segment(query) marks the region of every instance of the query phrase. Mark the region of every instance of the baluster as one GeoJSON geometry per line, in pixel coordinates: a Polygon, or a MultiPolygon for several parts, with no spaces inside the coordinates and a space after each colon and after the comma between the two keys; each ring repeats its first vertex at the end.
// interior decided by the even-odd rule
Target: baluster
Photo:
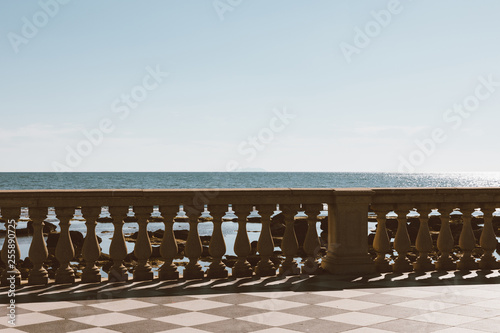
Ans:
{"type": "Polygon", "coordinates": [[[274,252],[274,244],[270,228],[271,217],[274,212],[275,206],[269,205],[262,205],[258,208],[260,208],[259,213],[261,216],[261,221],[262,227],[257,246],[257,250],[261,258],[257,264],[255,269],[256,275],[263,276],[272,276],[276,275],[276,268],[273,263],[270,259],[274,252]]]}
{"type": "Polygon", "coordinates": [[[19,265],[20,257],[20,249],[18,244],[16,232],[12,228],[16,229],[20,213],[20,208],[3,208],[1,210],[6,230],[6,234],[1,253],[1,257],[6,267],[3,271],[1,277],[1,285],[10,285],[13,281],[17,287],[21,284],[21,274],[17,267],[19,265]],[[14,220],[14,224],[9,224],[9,220],[14,220]],[[11,253],[13,249],[15,253],[11,253]],[[12,262],[13,258],[15,262],[12,262]]]}
{"type": "Polygon", "coordinates": [[[407,272],[412,271],[413,267],[407,257],[407,253],[408,253],[411,247],[411,243],[407,229],[406,210],[399,209],[395,211],[398,217],[398,227],[395,238],[394,245],[396,252],[397,250],[398,255],[394,262],[393,269],[394,272],[407,272]]]}
{"type": "MultiPolygon", "coordinates": [[[[279,275],[296,275],[300,274],[300,270],[294,258],[297,254],[298,249],[299,247],[294,227],[295,220],[294,213],[295,212],[290,205],[281,205],[280,208],[285,218],[285,230],[282,241],[281,248],[285,259],[282,263],[279,269],[279,275]]],[[[303,214],[303,218],[307,219],[307,216],[303,213],[301,209],[302,214],[303,214]]]]}
{"type": "Polygon", "coordinates": [[[224,278],[228,277],[228,273],[222,259],[226,252],[226,247],[222,231],[223,216],[226,214],[227,205],[225,206],[214,206],[210,207],[210,213],[213,218],[213,223],[214,227],[209,246],[209,253],[212,258],[212,262],[209,267],[207,271],[207,278],[224,278]]]}
{"type": "MultiPolygon", "coordinates": [[[[247,259],[251,252],[251,247],[247,232],[247,218],[243,217],[238,217],[237,221],[238,223],[238,228],[237,235],[235,241],[234,247],[234,251],[237,256],[237,259],[232,269],[232,276],[237,278],[242,277],[250,277],[254,274],[251,266],[247,259]]],[[[243,206],[237,206],[233,205],[233,210],[241,216],[245,216],[244,210],[243,206]]]]}
{"type": "MultiPolygon", "coordinates": [[[[440,255],[435,265],[437,270],[443,271],[456,270],[456,265],[453,261],[450,256],[453,250],[454,242],[453,236],[451,230],[448,213],[440,217],[441,222],[441,226],[438,237],[437,241],[437,245],[440,255]]],[[[447,207],[442,210],[449,213],[452,209],[447,207]]]]}
{"type": "Polygon", "coordinates": [[[385,257],[387,253],[391,253],[390,239],[389,238],[386,226],[386,215],[383,210],[375,210],[377,222],[376,233],[373,242],[373,247],[377,254],[377,256],[374,261],[377,272],[388,272],[392,271],[392,267],[390,266],[389,259],[385,257]]]}
{"type": "Polygon", "coordinates": [[[178,249],[173,230],[173,226],[175,222],[175,216],[180,207],[178,206],[160,206],[160,211],[162,211],[162,215],[166,216],[163,220],[165,232],[160,247],[160,253],[164,262],[159,271],[159,280],[175,280],[179,278],[179,273],[177,270],[177,266],[173,264],[173,260],[178,254],[178,249]]]}
{"type": "Polygon", "coordinates": [[[48,256],[48,251],[45,240],[43,236],[43,231],[44,221],[47,216],[47,208],[29,208],[29,214],[33,227],[33,236],[29,251],[29,258],[33,265],[33,267],[30,271],[28,279],[28,283],[31,285],[41,285],[48,284],[49,279],[47,270],[42,266],[48,256]]]}
{"type": "Polygon", "coordinates": [[[304,205],[305,211],[307,218],[308,226],[305,238],[304,243],[303,249],[306,254],[306,259],[303,265],[301,270],[302,274],[319,274],[322,270],[319,265],[318,260],[321,244],[318,236],[317,229],[316,225],[318,220],[317,215],[319,210],[317,205],[304,205]]]}
{"type": "Polygon", "coordinates": [[[419,221],[420,221],[419,228],[416,240],[416,248],[419,253],[419,255],[416,260],[413,264],[414,270],[420,272],[427,271],[431,271],[435,269],[435,267],[430,258],[429,254],[433,249],[433,245],[428,224],[429,218],[428,211],[430,210],[426,207],[422,207],[421,210],[425,214],[420,214],[419,221]]]}
{"type": "Polygon", "coordinates": [[[470,270],[477,269],[478,266],[475,260],[472,256],[472,252],[475,248],[476,242],[471,223],[471,214],[474,210],[466,207],[463,211],[464,212],[462,217],[463,221],[462,229],[459,240],[459,245],[464,254],[462,256],[456,265],[459,270],[470,270]]]}
{"type": "Polygon", "coordinates": [[[124,282],[128,280],[128,275],[126,267],[122,264],[127,255],[127,249],[123,231],[124,220],[127,216],[129,210],[129,206],[108,207],[113,221],[114,230],[109,252],[110,256],[113,261],[113,265],[109,272],[108,282],[124,282]]]}
{"type": "Polygon", "coordinates": [[[147,230],[147,226],[151,215],[152,207],[134,207],[134,212],[138,222],[139,228],[138,235],[134,249],[134,253],[138,260],[133,272],[133,277],[134,281],[144,281],[153,280],[154,274],[148,261],[152,253],[152,248],[149,236],[147,230]]]}
{"type": "Polygon", "coordinates": [[[482,269],[496,269],[500,266],[493,254],[497,247],[497,241],[492,221],[493,221],[493,215],[486,213],[491,210],[495,211],[495,207],[485,207],[484,211],[484,226],[481,234],[480,241],[480,245],[484,252],[479,262],[479,267],[482,269]]]}
{"type": "Polygon", "coordinates": [[[198,261],[202,253],[202,244],[198,233],[199,213],[193,209],[187,212],[189,219],[189,231],[187,240],[185,248],[185,254],[189,261],[185,268],[183,276],[186,279],[200,279],[204,277],[204,273],[201,266],[198,261]]]}
{"type": "Polygon", "coordinates": [[[74,217],[75,209],[73,208],[60,208],[55,210],[59,221],[60,230],[61,229],[55,251],[55,256],[59,263],[59,267],[56,272],[55,277],[55,283],[75,283],[75,273],[73,269],[70,265],[70,261],[75,257],[75,253],[69,230],[71,224],[70,220],[74,217]]]}
{"type": "Polygon", "coordinates": [[[90,207],[86,208],[82,208],[82,214],[85,220],[86,228],[86,234],[83,245],[82,251],[82,255],[85,262],[85,267],[82,272],[81,282],[86,283],[90,283],[101,282],[101,277],[100,270],[95,264],[101,255],[101,251],[96,234],[97,219],[98,219],[101,211],[101,207],[90,207]]]}

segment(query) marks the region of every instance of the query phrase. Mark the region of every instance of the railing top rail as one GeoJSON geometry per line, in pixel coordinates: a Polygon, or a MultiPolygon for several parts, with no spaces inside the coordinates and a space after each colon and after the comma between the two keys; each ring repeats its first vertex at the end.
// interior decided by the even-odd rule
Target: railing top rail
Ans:
{"type": "Polygon", "coordinates": [[[199,207],[204,204],[212,205],[243,204],[247,205],[284,204],[313,204],[341,202],[347,202],[354,197],[364,197],[374,205],[384,205],[393,204],[410,205],[444,203],[455,204],[465,203],[472,204],[478,203],[500,204],[500,187],[476,188],[458,188],[447,187],[445,188],[300,188],[272,188],[218,189],[77,189],[55,190],[0,190],[0,207],[15,207],[26,206],[31,207],[116,206],[131,206],[174,205],[182,204],[199,207]]]}
{"type": "Polygon", "coordinates": [[[260,205],[265,204],[319,204],[327,201],[333,193],[333,189],[295,189],[291,188],[271,189],[254,188],[256,189],[116,189],[52,190],[0,190],[0,207],[17,207],[21,206],[34,207],[43,207],[52,206],[56,207],[81,206],[130,206],[174,205],[183,204],[190,206],[199,206],[205,204],[213,205],[242,204],[260,205]]]}

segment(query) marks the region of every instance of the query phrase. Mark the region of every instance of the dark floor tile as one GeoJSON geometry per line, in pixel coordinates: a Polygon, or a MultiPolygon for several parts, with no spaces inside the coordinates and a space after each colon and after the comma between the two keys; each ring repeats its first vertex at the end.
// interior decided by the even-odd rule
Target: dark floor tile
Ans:
{"type": "Polygon", "coordinates": [[[104,328],[108,329],[113,330],[124,333],[151,333],[180,328],[183,326],[152,320],[144,320],[142,321],[136,321],[131,323],[127,323],[115,325],[107,326],[104,328]]]}
{"type": "Polygon", "coordinates": [[[333,315],[349,312],[349,311],[341,309],[322,306],[310,305],[282,310],[280,312],[288,313],[290,314],[309,317],[314,318],[320,318],[327,317],[333,315]]]}
{"type": "Polygon", "coordinates": [[[243,333],[252,332],[269,328],[271,328],[271,326],[255,323],[253,323],[241,320],[226,320],[222,321],[219,321],[212,323],[194,326],[192,327],[198,329],[216,333],[235,333],[235,332],[239,333],[243,333]]]}
{"type": "Polygon", "coordinates": [[[343,323],[329,321],[317,319],[313,320],[305,321],[288,325],[280,326],[280,328],[299,331],[300,332],[326,332],[331,333],[342,332],[350,330],[359,327],[359,326],[343,323]]]}
{"type": "Polygon", "coordinates": [[[237,318],[242,317],[268,312],[268,310],[238,305],[232,305],[230,306],[217,308],[200,311],[201,312],[214,315],[226,317],[231,318],[237,318]]]}
{"type": "Polygon", "coordinates": [[[162,317],[170,315],[174,315],[189,312],[191,311],[160,305],[155,306],[151,307],[136,309],[124,311],[120,311],[120,313],[136,316],[149,319],[162,317]]]}
{"type": "Polygon", "coordinates": [[[74,318],[87,316],[91,315],[95,315],[112,312],[107,310],[85,305],[80,306],[72,307],[67,308],[45,311],[42,313],[58,317],[67,318],[74,318]]]}
{"type": "Polygon", "coordinates": [[[36,324],[17,327],[17,329],[27,332],[32,333],[44,333],[65,332],[69,332],[73,331],[86,329],[95,327],[90,325],[70,320],[60,320],[56,321],[36,324]]]}

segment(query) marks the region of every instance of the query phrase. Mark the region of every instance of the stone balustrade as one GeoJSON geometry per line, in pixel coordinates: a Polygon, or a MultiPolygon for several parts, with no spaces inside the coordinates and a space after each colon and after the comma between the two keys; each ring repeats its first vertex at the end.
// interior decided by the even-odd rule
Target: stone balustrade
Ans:
{"type": "MultiPolygon", "coordinates": [[[[227,189],[187,190],[68,190],[0,191],[0,206],[3,223],[19,220],[21,210],[28,206],[33,228],[32,239],[28,256],[32,266],[26,281],[22,280],[19,267],[5,267],[1,276],[2,284],[7,284],[7,277],[15,275],[17,284],[43,285],[52,281],[44,264],[49,256],[44,228],[48,208],[53,207],[59,220],[60,231],[55,252],[58,265],[54,278],[55,283],[102,282],[101,271],[96,263],[102,254],[95,229],[102,217],[102,206],[107,207],[114,230],[109,250],[111,261],[107,282],[125,282],[130,278],[124,261],[128,254],[123,228],[124,224],[132,219],[139,225],[133,253],[135,257],[132,279],[136,281],[188,279],[263,276],[329,273],[338,274],[366,274],[374,272],[407,272],[412,271],[492,269],[499,268],[494,253],[497,247],[495,209],[500,206],[500,188],[426,188],[404,189],[227,189]],[[75,248],[70,235],[70,226],[77,217],[86,224],[86,233],[81,253],[85,266],[79,273],[70,265],[75,256],[75,248]],[[165,227],[159,250],[163,262],[157,273],[152,269],[151,260],[153,249],[147,228],[151,221],[162,221],[165,227]],[[183,252],[188,261],[181,273],[174,259],[178,257],[178,245],[174,235],[174,225],[180,222],[189,222],[189,230],[183,252]],[[238,225],[234,246],[235,261],[231,268],[225,266],[224,260],[227,250],[221,226],[229,221],[238,225]],[[316,224],[324,203],[328,204],[328,239],[326,255],[320,257],[320,244],[316,224]],[[208,247],[210,265],[204,270],[200,264],[203,248],[198,229],[198,223],[213,223],[213,230],[208,247]],[[259,259],[253,267],[249,261],[252,251],[247,231],[247,222],[257,220],[262,224],[256,250],[259,259]],[[284,217],[284,231],[280,244],[281,256],[277,258],[271,227],[272,217],[278,209],[284,217]],[[372,245],[368,240],[368,212],[375,212],[377,225],[372,245]],[[478,240],[473,228],[479,215],[482,222],[481,233],[478,240]],[[297,222],[303,222],[307,230],[298,235],[295,228],[297,222]],[[429,223],[437,219],[439,223],[439,230],[430,230],[429,223]],[[418,224],[415,241],[411,239],[414,226],[410,220],[418,224]],[[460,224],[460,236],[456,239],[456,223],[460,224]],[[457,217],[450,222],[449,214],[457,217]],[[302,253],[299,265],[299,249],[302,253]]],[[[8,251],[6,234],[0,258],[6,264],[8,251]]],[[[21,260],[16,238],[16,262],[21,260]]]]}

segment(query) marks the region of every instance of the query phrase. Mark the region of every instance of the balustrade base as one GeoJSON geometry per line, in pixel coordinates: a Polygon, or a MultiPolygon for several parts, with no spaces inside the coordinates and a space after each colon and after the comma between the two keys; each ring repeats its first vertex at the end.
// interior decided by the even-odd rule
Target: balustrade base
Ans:
{"type": "Polygon", "coordinates": [[[28,278],[28,284],[31,285],[45,285],[49,283],[48,273],[47,273],[43,275],[34,275],[30,274],[28,278]]]}
{"type": "Polygon", "coordinates": [[[267,258],[262,258],[258,263],[256,267],[255,266],[255,271],[256,275],[264,277],[265,276],[275,276],[276,274],[276,268],[271,260],[267,258]]]}
{"type": "Polygon", "coordinates": [[[457,262],[457,266],[456,266],[458,270],[474,270],[478,269],[479,265],[475,261],[473,257],[463,257],[457,262]]]}
{"type": "Polygon", "coordinates": [[[413,263],[413,267],[414,271],[418,272],[422,272],[431,271],[435,270],[435,266],[431,261],[429,258],[418,257],[416,261],[413,263]]]}
{"type": "Polygon", "coordinates": [[[232,269],[232,276],[235,277],[239,278],[244,277],[249,277],[253,276],[253,270],[250,264],[246,259],[242,258],[238,259],[232,269]]]}
{"type": "Polygon", "coordinates": [[[375,272],[375,266],[372,260],[368,254],[364,255],[352,256],[339,256],[330,252],[324,257],[321,263],[321,268],[330,273],[335,274],[343,275],[344,274],[370,274],[375,272]]]}
{"type": "Polygon", "coordinates": [[[166,261],[161,267],[159,271],[159,279],[162,280],[175,280],[179,278],[179,273],[176,266],[172,264],[171,259],[168,263],[166,259],[166,261]]]}
{"type": "Polygon", "coordinates": [[[35,265],[30,272],[28,278],[28,284],[33,285],[43,285],[48,284],[49,281],[48,274],[47,270],[43,267],[41,265],[37,267],[35,265]]]}
{"type": "Polygon", "coordinates": [[[133,273],[133,281],[150,281],[154,279],[154,273],[150,270],[139,270],[135,269],[133,273]]]}
{"type": "Polygon", "coordinates": [[[99,275],[96,275],[86,276],[82,274],[81,282],[84,283],[99,283],[102,281],[102,277],[99,273],[99,275]]]}
{"type": "Polygon", "coordinates": [[[500,263],[496,261],[496,260],[494,257],[490,256],[486,257],[484,255],[478,263],[478,267],[481,269],[496,269],[500,268],[500,263]]]}
{"type": "Polygon", "coordinates": [[[70,267],[69,266],[65,268],[59,268],[56,272],[55,279],[55,283],[58,284],[65,284],[69,283],[71,284],[75,283],[75,277],[74,270],[70,267]]]}
{"type": "Polygon", "coordinates": [[[406,258],[400,258],[402,259],[397,258],[392,266],[393,270],[393,272],[401,273],[404,272],[409,272],[413,271],[413,267],[410,261],[406,258]]]}
{"type": "Polygon", "coordinates": [[[381,273],[385,273],[394,271],[393,270],[393,268],[388,260],[385,259],[381,261],[375,261],[375,268],[376,272],[381,273]]]}
{"type": "Polygon", "coordinates": [[[301,269],[298,266],[296,262],[292,259],[292,261],[287,261],[285,260],[281,266],[278,271],[279,275],[285,276],[294,275],[298,275],[301,273],[301,269]]]}
{"type": "Polygon", "coordinates": [[[102,279],[99,268],[97,266],[93,265],[94,266],[87,267],[83,269],[81,279],[82,283],[90,283],[101,282],[102,279]]]}
{"type": "Polygon", "coordinates": [[[183,274],[183,278],[188,280],[193,279],[200,279],[204,278],[204,273],[200,265],[196,262],[192,263],[191,261],[185,268],[183,274]]]}
{"type": "Polygon", "coordinates": [[[212,262],[207,271],[207,277],[210,278],[227,278],[228,276],[228,272],[225,268],[227,267],[221,262],[212,262]]]}
{"type": "Polygon", "coordinates": [[[117,267],[112,267],[109,273],[108,277],[108,281],[111,282],[127,282],[128,280],[128,276],[127,269],[122,265],[121,267],[115,268],[117,267]]]}
{"type": "Polygon", "coordinates": [[[457,266],[455,262],[452,261],[450,257],[446,256],[447,257],[440,257],[436,263],[435,264],[435,269],[439,271],[449,271],[456,270],[457,266]]]}

